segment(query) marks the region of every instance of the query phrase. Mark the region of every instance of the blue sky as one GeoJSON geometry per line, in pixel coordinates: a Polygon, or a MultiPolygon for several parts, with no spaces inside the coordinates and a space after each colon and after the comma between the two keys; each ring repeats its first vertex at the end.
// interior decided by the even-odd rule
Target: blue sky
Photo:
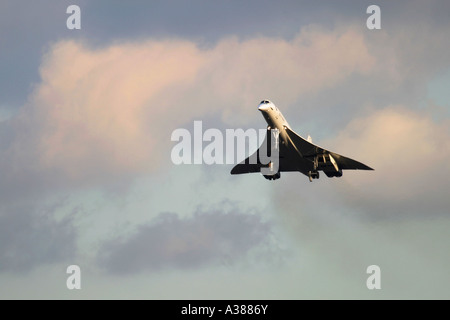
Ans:
{"type": "Polygon", "coordinates": [[[449,164],[450,150],[449,135],[449,4],[444,1],[380,1],[382,30],[366,29],[368,1],[225,1],[163,1],[82,1],[3,1],[0,5],[0,242],[0,298],[40,298],[259,299],[348,298],[381,299],[449,298],[449,164]],[[277,181],[267,181],[260,175],[230,176],[231,165],[174,165],[170,160],[172,130],[193,127],[193,120],[203,120],[203,128],[264,128],[266,124],[256,108],[261,99],[270,99],[280,108],[294,130],[326,148],[367,163],[374,172],[345,172],[341,179],[321,179],[311,184],[302,174],[286,173],[277,181]],[[82,290],[67,290],[65,269],[72,264],[81,266],[82,290]],[[382,274],[382,290],[366,289],[366,266],[379,264],[382,274]],[[66,7],[77,3],[81,9],[81,30],[66,29],[66,7]]]}

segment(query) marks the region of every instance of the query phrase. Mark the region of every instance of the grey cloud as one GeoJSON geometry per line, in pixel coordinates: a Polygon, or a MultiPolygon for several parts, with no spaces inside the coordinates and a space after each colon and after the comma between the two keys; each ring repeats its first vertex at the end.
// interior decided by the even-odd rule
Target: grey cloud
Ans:
{"type": "Polygon", "coordinates": [[[444,1],[432,1],[428,2],[414,1],[409,2],[399,1],[381,1],[377,3],[382,9],[382,30],[370,31],[365,26],[365,9],[372,2],[337,2],[336,6],[349,7],[348,16],[338,10],[338,14],[342,20],[338,28],[349,24],[362,34],[369,53],[376,59],[376,65],[369,74],[353,74],[331,87],[322,89],[319,94],[306,92],[288,106],[281,105],[292,126],[303,129],[300,133],[310,134],[315,140],[332,136],[354,118],[366,114],[372,110],[395,104],[402,104],[413,110],[421,110],[427,102],[427,87],[430,81],[450,68],[448,33],[450,29],[450,24],[444,13],[449,11],[449,3],[444,1]]]}
{"type": "MultiPolygon", "coordinates": [[[[370,0],[360,1],[349,0],[343,1],[329,1],[313,2],[306,0],[285,0],[276,2],[268,0],[261,0],[214,2],[202,0],[197,0],[188,2],[182,1],[151,2],[143,0],[137,0],[125,2],[119,0],[87,1],[84,6],[86,11],[85,24],[89,29],[90,35],[97,42],[109,41],[116,38],[173,36],[215,42],[219,38],[229,35],[239,35],[244,38],[259,35],[288,38],[293,36],[302,26],[313,23],[332,27],[340,21],[357,21],[364,29],[367,17],[366,8],[374,2],[370,0]]],[[[444,12],[448,12],[448,2],[443,0],[426,2],[418,1],[377,1],[382,10],[383,19],[388,27],[397,22],[401,24],[408,23],[412,21],[424,21],[438,25],[446,24],[448,20],[444,12]]]]}
{"type": "MultiPolygon", "coordinates": [[[[38,2],[5,0],[0,3],[0,67],[2,74],[0,81],[0,93],[2,104],[19,106],[24,103],[31,90],[31,84],[40,81],[37,67],[41,59],[41,55],[46,46],[63,38],[82,39],[96,45],[104,45],[120,39],[175,37],[213,43],[224,36],[235,35],[246,38],[260,35],[287,38],[293,37],[304,26],[312,23],[333,27],[337,21],[353,21],[365,29],[366,9],[373,1],[321,1],[320,3],[308,1],[245,1],[212,2],[199,0],[187,2],[183,1],[165,1],[161,2],[136,0],[127,2],[105,0],[95,1],[79,0],[75,2],[82,8],[82,31],[68,31],[65,25],[67,17],[65,9],[74,2],[69,0],[60,1],[42,0],[38,2]]],[[[377,3],[382,7],[383,26],[390,31],[398,24],[411,26],[411,21],[416,21],[419,28],[428,23],[438,27],[447,24],[448,1],[413,2],[409,1],[381,1],[377,3]]]]}
{"type": "Polygon", "coordinates": [[[45,208],[37,209],[24,205],[19,205],[0,208],[0,272],[9,272],[20,273],[27,272],[41,265],[65,261],[73,256],[76,251],[75,241],[76,233],[70,219],[66,218],[59,221],[53,217],[53,211],[57,208],[45,208]]]}
{"type": "MultiPolygon", "coordinates": [[[[79,38],[82,33],[70,32],[66,27],[67,16],[66,11],[67,6],[75,2],[70,0],[56,1],[49,0],[35,1],[21,1],[5,0],[0,3],[0,45],[2,49],[0,53],[0,68],[2,72],[0,79],[0,93],[1,99],[0,106],[11,108],[16,108],[26,102],[28,95],[32,90],[32,85],[39,81],[38,66],[41,60],[43,51],[49,43],[68,36],[72,38],[79,38]]],[[[86,0],[76,1],[81,7],[86,0]]]]}
{"type": "MultiPolygon", "coordinates": [[[[24,1],[5,0],[0,3],[0,66],[2,73],[0,80],[0,88],[1,104],[9,108],[16,108],[25,103],[28,95],[32,90],[32,84],[39,81],[38,67],[43,50],[51,43],[65,38],[74,39],[83,39],[95,45],[104,45],[119,39],[127,39],[169,37],[176,37],[192,39],[202,38],[208,41],[215,41],[225,35],[232,34],[251,35],[263,33],[274,35],[280,20],[286,13],[292,14],[291,21],[297,25],[295,9],[299,5],[288,1],[283,7],[276,5],[269,1],[262,3],[261,1],[249,2],[244,5],[239,1],[229,3],[200,1],[187,2],[183,1],[160,2],[135,0],[127,2],[119,1],[95,1],[79,0],[75,3],[80,6],[82,11],[82,29],[78,31],[69,31],[66,27],[66,8],[75,2],[70,0],[56,1],[49,0],[33,1],[24,1]],[[271,11],[271,20],[261,23],[260,18],[271,11]],[[292,10],[286,10],[286,5],[290,6],[292,10]],[[237,4],[240,10],[234,9],[237,4]]],[[[300,29],[296,27],[294,32],[300,29]]]]}
{"type": "MultiPolygon", "coordinates": [[[[296,176],[290,176],[286,174],[283,178],[285,184],[275,192],[274,201],[280,222],[291,237],[296,240],[303,253],[310,256],[306,264],[312,264],[319,272],[332,273],[329,283],[325,280],[328,289],[336,288],[336,292],[331,296],[342,298],[423,299],[448,297],[450,279],[447,268],[450,261],[450,255],[447,248],[450,236],[447,231],[450,224],[448,209],[434,203],[430,196],[406,199],[402,201],[381,199],[374,196],[370,199],[360,199],[360,190],[348,188],[350,182],[341,179],[317,181],[312,184],[296,176]],[[364,285],[367,278],[365,271],[367,267],[373,264],[380,265],[382,272],[382,290],[376,295],[369,295],[364,285]],[[346,279],[353,279],[341,287],[336,286],[338,277],[346,279]],[[359,285],[350,291],[344,292],[350,288],[352,280],[358,280],[359,285]],[[337,189],[347,189],[345,195],[337,189]]],[[[320,280],[314,286],[322,284],[320,280]]]]}
{"type": "Polygon", "coordinates": [[[268,243],[271,230],[270,223],[262,221],[260,215],[235,212],[227,213],[217,211],[212,213],[197,212],[190,218],[181,218],[175,213],[161,213],[152,223],[139,226],[135,233],[125,239],[121,237],[106,241],[101,249],[98,261],[100,265],[110,273],[121,274],[127,274],[150,270],[159,270],[165,268],[196,268],[215,263],[233,263],[239,258],[245,255],[258,246],[268,243]]]}
{"type": "MultiPolygon", "coordinates": [[[[340,190],[336,190],[338,196],[342,197],[343,204],[347,209],[347,215],[369,222],[383,223],[387,221],[391,222],[395,221],[399,222],[407,220],[419,221],[425,217],[432,219],[449,216],[450,199],[448,197],[448,182],[443,179],[438,178],[434,181],[430,180],[421,182],[413,181],[407,177],[399,175],[395,178],[405,180],[405,184],[402,186],[403,190],[397,190],[389,182],[388,177],[386,180],[385,190],[390,190],[391,195],[387,196],[379,193],[375,188],[382,188],[382,186],[369,185],[367,189],[358,190],[354,187],[345,186],[340,190]],[[413,184],[415,184],[424,190],[421,195],[413,191],[409,192],[408,187],[413,184]]],[[[434,176],[439,176],[439,170],[437,169],[430,173],[434,176]]]]}

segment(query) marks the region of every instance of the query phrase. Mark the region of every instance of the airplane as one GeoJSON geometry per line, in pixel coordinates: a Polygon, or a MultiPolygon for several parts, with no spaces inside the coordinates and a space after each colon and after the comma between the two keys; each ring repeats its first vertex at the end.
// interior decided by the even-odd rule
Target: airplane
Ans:
{"type": "Polygon", "coordinates": [[[272,148],[270,134],[274,133],[275,145],[278,149],[278,170],[270,174],[262,174],[267,180],[278,180],[281,176],[281,172],[299,172],[309,177],[310,183],[315,179],[319,179],[319,171],[323,171],[327,177],[341,177],[343,174],[343,170],[374,170],[365,164],[325,149],[317,145],[313,144],[310,136],[306,140],[293,131],[278,108],[270,100],[264,100],[259,104],[258,109],[262,114],[268,124],[266,138],[264,142],[267,146],[264,151],[259,148],[254,154],[235,166],[231,171],[232,175],[251,173],[258,172],[262,172],[262,168],[272,168],[272,162],[263,164],[260,154],[264,153],[270,155],[272,148]]]}

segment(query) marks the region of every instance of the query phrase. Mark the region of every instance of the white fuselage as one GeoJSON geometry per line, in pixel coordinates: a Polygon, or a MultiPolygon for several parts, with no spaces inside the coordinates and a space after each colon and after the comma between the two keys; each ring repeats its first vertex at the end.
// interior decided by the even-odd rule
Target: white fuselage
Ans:
{"type": "Polygon", "coordinates": [[[288,145],[288,139],[287,134],[285,128],[290,128],[289,124],[285,119],[281,112],[273,103],[268,100],[264,100],[259,104],[258,109],[264,117],[270,129],[278,129],[279,131],[281,143],[288,145]]]}

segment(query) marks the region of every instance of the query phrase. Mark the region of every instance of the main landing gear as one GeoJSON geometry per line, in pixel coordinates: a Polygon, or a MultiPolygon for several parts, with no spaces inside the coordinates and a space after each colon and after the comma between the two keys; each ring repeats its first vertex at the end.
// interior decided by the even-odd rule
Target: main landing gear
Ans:
{"type": "Polygon", "coordinates": [[[319,179],[319,172],[315,170],[316,171],[309,171],[308,174],[310,182],[312,182],[313,179],[319,179]]]}

